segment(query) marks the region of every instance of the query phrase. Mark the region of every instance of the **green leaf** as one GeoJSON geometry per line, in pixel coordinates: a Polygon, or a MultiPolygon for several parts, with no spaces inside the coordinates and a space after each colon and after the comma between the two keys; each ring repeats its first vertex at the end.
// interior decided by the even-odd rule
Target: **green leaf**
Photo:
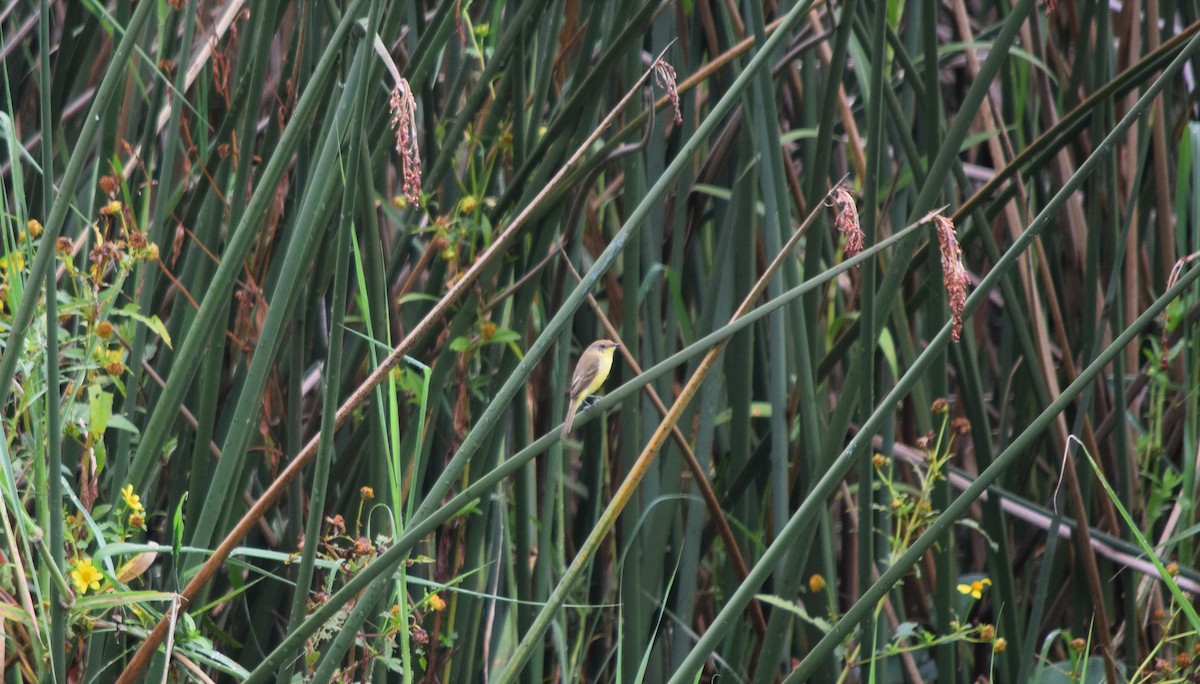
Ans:
{"type": "Polygon", "coordinates": [[[183,509],[188,497],[188,492],[185,491],[179,501],[176,507],[173,518],[172,527],[173,535],[172,552],[174,556],[178,557],[183,542],[184,526],[183,509]]]}
{"type": "Polygon", "coordinates": [[[133,319],[145,325],[162,340],[168,347],[173,349],[171,338],[165,326],[159,318],[155,315],[147,316],[137,313],[133,304],[122,309],[114,311],[114,315],[123,315],[133,319]]]}
{"type": "Polygon", "coordinates": [[[505,344],[519,340],[520,336],[518,332],[505,328],[500,328],[495,331],[492,337],[488,340],[488,344],[505,344]]]}
{"type": "Polygon", "coordinates": [[[97,441],[101,439],[106,431],[112,416],[113,397],[96,384],[90,384],[87,389],[89,412],[89,435],[92,439],[97,441]]]}

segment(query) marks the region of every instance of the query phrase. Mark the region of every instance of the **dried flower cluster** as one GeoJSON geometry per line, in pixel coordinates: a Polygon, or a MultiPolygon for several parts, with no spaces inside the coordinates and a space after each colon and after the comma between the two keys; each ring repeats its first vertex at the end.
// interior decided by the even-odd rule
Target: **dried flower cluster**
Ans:
{"type": "Polygon", "coordinates": [[[846,240],[844,254],[849,257],[855,256],[862,251],[864,245],[863,240],[863,235],[854,198],[844,185],[839,185],[831,193],[827,205],[835,208],[837,213],[834,219],[834,225],[846,240]]]}
{"type": "Polygon", "coordinates": [[[678,125],[682,124],[682,119],[680,103],[677,87],[676,73],[672,66],[660,58],[653,66],[656,84],[665,91],[672,105],[674,113],[674,123],[678,125]]]}
{"type": "Polygon", "coordinates": [[[960,338],[962,327],[962,313],[965,306],[967,285],[969,278],[963,262],[962,251],[956,237],[955,227],[949,219],[938,213],[929,218],[934,224],[938,235],[945,286],[949,299],[953,323],[952,339],[957,342],[960,338]]]}
{"type": "Polygon", "coordinates": [[[409,201],[418,205],[421,187],[421,160],[417,141],[416,108],[409,84],[405,79],[401,79],[399,84],[392,92],[389,105],[392,116],[391,123],[396,131],[396,149],[403,161],[403,190],[409,201]]]}

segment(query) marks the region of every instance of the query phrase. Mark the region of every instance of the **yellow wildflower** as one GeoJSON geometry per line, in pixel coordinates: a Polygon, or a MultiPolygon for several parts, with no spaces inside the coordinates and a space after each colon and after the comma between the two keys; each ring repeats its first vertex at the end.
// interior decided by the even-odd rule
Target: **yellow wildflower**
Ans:
{"type": "Polygon", "coordinates": [[[984,588],[991,585],[990,580],[985,577],[967,584],[957,584],[957,590],[964,595],[969,595],[975,599],[981,599],[984,588]]]}
{"type": "Polygon", "coordinates": [[[25,271],[24,255],[20,252],[13,252],[8,254],[0,260],[0,270],[11,272],[16,271],[25,271]]]}
{"type": "Polygon", "coordinates": [[[144,506],[140,499],[140,495],[134,493],[132,484],[128,484],[120,490],[120,491],[126,505],[131,511],[138,512],[144,512],[144,506]]]}
{"type": "Polygon", "coordinates": [[[104,577],[95,566],[90,558],[83,558],[73,562],[73,568],[69,574],[77,590],[81,594],[86,593],[89,588],[93,591],[98,591],[100,588],[100,582],[104,577]]]}
{"type": "Polygon", "coordinates": [[[826,582],[821,574],[813,574],[809,579],[808,583],[810,591],[814,592],[818,592],[825,588],[826,582]]]}
{"type": "Polygon", "coordinates": [[[437,594],[433,594],[428,597],[427,602],[430,608],[434,611],[441,611],[445,609],[446,605],[445,601],[437,594]]]}

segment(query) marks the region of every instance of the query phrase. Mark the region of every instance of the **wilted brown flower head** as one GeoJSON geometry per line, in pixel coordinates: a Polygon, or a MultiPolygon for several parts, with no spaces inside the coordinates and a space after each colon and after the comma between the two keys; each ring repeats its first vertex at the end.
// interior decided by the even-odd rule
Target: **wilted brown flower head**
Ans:
{"type": "Polygon", "coordinates": [[[101,177],[98,182],[101,191],[111,198],[115,198],[117,191],[119,188],[119,181],[116,177],[107,175],[101,177]]]}
{"type": "Polygon", "coordinates": [[[676,73],[672,66],[660,58],[653,65],[656,84],[665,91],[672,105],[674,114],[673,122],[677,125],[682,124],[682,119],[680,103],[677,87],[676,73]]]}
{"type": "Polygon", "coordinates": [[[417,143],[416,108],[409,84],[405,79],[401,79],[399,84],[392,92],[389,104],[392,115],[391,124],[396,130],[396,149],[402,158],[403,166],[403,190],[409,201],[415,204],[419,203],[421,184],[421,162],[419,148],[417,143]]]}
{"type": "Polygon", "coordinates": [[[103,241],[96,244],[89,254],[90,261],[98,267],[103,267],[106,263],[118,260],[121,255],[120,245],[111,241],[103,241]]]}
{"type": "Polygon", "coordinates": [[[930,219],[934,224],[938,235],[944,279],[944,285],[947,291],[953,322],[952,339],[957,342],[960,338],[962,327],[962,313],[965,306],[966,290],[969,278],[963,262],[961,248],[956,237],[955,227],[949,219],[939,214],[935,214],[930,219]]]}
{"type": "Polygon", "coordinates": [[[355,540],[353,552],[355,556],[363,556],[368,555],[374,552],[374,547],[366,537],[360,536],[355,540]]]}
{"type": "Polygon", "coordinates": [[[330,517],[326,517],[325,522],[330,526],[332,533],[339,535],[345,533],[345,519],[339,514],[330,517]]]}
{"type": "Polygon", "coordinates": [[[864,236],[862,231],[854,198],[844,185],[840,185],[832,191],[828,201],[828,206],[834,207],[837,213],[834,219],[834,226],[846,239],[845,255],[849,257],[855,256],[862,251],[864,245],[863,240],[864,236]]]}

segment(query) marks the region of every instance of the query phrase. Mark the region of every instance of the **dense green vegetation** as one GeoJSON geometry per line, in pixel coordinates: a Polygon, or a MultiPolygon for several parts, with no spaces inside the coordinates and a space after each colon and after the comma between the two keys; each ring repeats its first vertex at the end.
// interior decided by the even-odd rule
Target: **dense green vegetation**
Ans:
{"type": "Polygon", "coordinates": [[[1200,119],[1195,119],[1200,18],[1193,2],[977,1],[472,0],[252,2],[233,0],[14,0],[0,12],[3,90],[0,94],[0,380],[4,402],[0,465],[0,653],[5,681],[203,681],[935,681],[1192,681],[1200,651],[1196,544],[1200,365],[1193,251],[1200,242],[1200,119]],[[580,413],[567,440],[558,434],[576,356],[598,337],[621,342],[603,397],[580,413]]]}

